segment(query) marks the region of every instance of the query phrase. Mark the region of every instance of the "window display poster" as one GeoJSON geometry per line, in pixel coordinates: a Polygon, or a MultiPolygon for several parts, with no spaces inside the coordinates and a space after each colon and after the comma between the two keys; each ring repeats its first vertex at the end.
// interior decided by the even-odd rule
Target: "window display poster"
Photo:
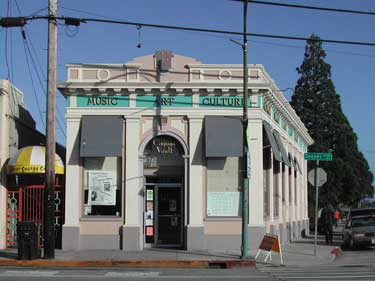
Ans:
{"type": "Polygon", "coordinates": [[[153,211],[152,210],[150,211],[146,211],[145,216],[146,219],[153,219],[153,211]]]}
{"type": "Polygon", "coordinates": [[[88,188],[89,192],[88,197],[88,205],[116,205],[116,189],[117,187],[116,182],[115,173],[111,171],[90,171],[87,173],[88,177],[88,188]]]}
{"type": "Polygon", "coordinates": [[[148,201],[146,205],[146,211],[153,211],[153,202],[152,201],[148,201]]]}
{"type": "Polygon", "coordinates": [[[207,192],[207,216],[239,216],[241,211],[240,196],[240,192],[207,192]]]}
{"type": "Polygon", "coordinates": [[[153,190],[148,189],[146,192],[146,200],[148,201],[152,201],[153,199],[153,190]]]}
{"type": "Polygon", "coordinates": [[[148,226],[153,226],[153,219],[146,219],[145,221],[145,225],[148,226]]]}
{"type": "Polygon", "coordinates": [[[146,236],[153,236],[153,227],[152,226],[148,226],[147,228],[146,226],[146,236]]]}
{"type": "Polygon", "coordinates": [[[91,205],[85,204],[84,207],[84,214],[87,215],[91,214],[91,205]]]}

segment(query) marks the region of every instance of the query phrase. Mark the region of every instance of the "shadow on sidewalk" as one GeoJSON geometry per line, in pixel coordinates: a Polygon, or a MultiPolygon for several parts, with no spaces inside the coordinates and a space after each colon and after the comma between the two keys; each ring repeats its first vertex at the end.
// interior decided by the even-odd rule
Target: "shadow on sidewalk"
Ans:
{"type": "Polygon", "coordinates": [[[18,259],[18,253],[8,252],[4,251],[0,251],[0,258],[14,259],[18,259]]]}
{"type": "Polygon", "coordinates": [[[183,255],[190,256],[188,255],[201,256],[218,257],[222,258],[239,259],[240,259],[240,255],[239,254],[229,253],[217,252],[203,251],[193,251],[170,249],[151,248],[143,250],[146,252],[149,251],[149,252],[160,253],[174,253],[177,255],[183,255]]]}

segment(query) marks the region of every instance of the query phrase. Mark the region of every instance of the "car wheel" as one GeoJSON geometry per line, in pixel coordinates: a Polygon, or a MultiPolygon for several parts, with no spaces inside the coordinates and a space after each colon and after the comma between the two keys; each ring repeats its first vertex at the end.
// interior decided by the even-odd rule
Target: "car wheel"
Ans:
{"type": "Polygon", "coordinates": [[[343,240],[343,243],[341,245],[342,250],[347,250],[348,248],[348,244],[347,240],[343,240]]]}
{"type": "Polygon", "coordinates": [[[352,238],[350,238],[349,242],[349,246],[351,250],[355,250],[356,247],[352,238]]]}

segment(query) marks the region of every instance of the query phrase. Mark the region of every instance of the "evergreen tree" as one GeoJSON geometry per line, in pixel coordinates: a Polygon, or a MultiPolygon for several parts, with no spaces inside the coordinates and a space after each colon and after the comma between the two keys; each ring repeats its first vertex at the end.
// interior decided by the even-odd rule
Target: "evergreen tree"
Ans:
{"type": "MultiPolygon", "coordinates": [[[[320,188],[319,201],[322,205],[330,203],[337,207],[341,202],[348,206],[356,206],[361,199],[373,196],[374,190],[372,185],[373,177],[367,161],[364,156],[359,150],[357,144],[357,137],[352,128],[341,107],[340,97],[336,92],[334,85],[331,79],[331,66],[325,62],[326,55],[319,37],[313,34],[308,40],[305,48],[304,59],[297,71],[300,76],[297,82],[291,101],[291,105],[307,128],[315,143],[309,148],[309,152],[332,152],[334,161],[322,161],[318,164],[327,172],[327,183],[320,188]]],[[[309,188],[309,210],[313,209],[315,197],[313,188],[309,188]]],[[[314,167],[316,161],[308,161],[309,170],[314,167]]]]}

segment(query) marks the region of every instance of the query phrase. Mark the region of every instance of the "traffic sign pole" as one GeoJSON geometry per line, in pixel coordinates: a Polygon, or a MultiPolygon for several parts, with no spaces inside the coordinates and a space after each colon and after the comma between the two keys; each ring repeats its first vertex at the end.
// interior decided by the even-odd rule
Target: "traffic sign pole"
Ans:
{"type": "MultiPolygon", "coordinates": [[[[318,187],[322,185],[326,182],[326,178],[327,176],[324,170],[320,169],[322,174],[322,177],[319,176],[319,171],[318,167],[319,165],[319,161],[332,161],[333,158],[332,153],[318,153],[314,152],[312,153],[306,153],[304,154],[304,158],[305,160],[309,160],[316,161],[316,163],[314,171],[314,184],[316,196],[315,197],[315,225],[314,246],[314,254],[316,257],[317,253],[317,243],[318,221],[318,204],[319,192],[318,187]],[[319,182],[318,184],[318,180],[319,178],[319,182]]],[[[311,181],[309,178],[309,182],[311,183],[311,181]]]]}
{"type": "Polygon", "coordinates": [[[317,235],[318,217],[318,199],[319,195],[318,190],[318,172],[319,160],[317,160],[316,163],[314,171],[314,183],[316,195],[315,198],[315,225],[314,244],[314,254],[316,257],[317,253],[317,235]]]}

